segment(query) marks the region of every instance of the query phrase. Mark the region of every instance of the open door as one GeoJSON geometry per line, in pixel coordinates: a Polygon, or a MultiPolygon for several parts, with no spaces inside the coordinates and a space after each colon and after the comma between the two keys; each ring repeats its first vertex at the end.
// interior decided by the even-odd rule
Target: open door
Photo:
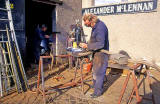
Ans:
{"type": "Polygon", "coordinates": [[[37,27],[41,27],[43,23],[44,24],[48,27],[48,31],[47,32],[49,35],[52,34],[53,30],[54,32],[56,28],[56,5],[50,5],[50,3],[46,3],[48,1],[46,0],[45,1],[45,3],[43,2],[38,2],[40,1],[44,1],[42,0],[26,0],[26,29],[27,45],[26,47],[27,51],[26,49],[27,56],[26,54],[27,58],[26,60],[28,61],[25,63],[30,63],[34,62],[33,49],[33,39],[35,30],[37,27]]]}

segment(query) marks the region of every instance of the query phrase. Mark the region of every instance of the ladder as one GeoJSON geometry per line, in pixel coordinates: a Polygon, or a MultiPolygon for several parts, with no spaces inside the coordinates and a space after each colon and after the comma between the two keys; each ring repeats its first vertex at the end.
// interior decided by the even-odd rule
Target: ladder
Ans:
{"type": "Polygon", "coordinates": [[[9,37],[8,30],[6,30],[7,32],[7,38],[8,38],[7,40],[3,38],[3,35],[1,34],[2,37],[0,43],[0,56],[1,54],[0,61],[0,75],[1,73],[0,78],[1,81],[0,85],[1,83],[0,87],[1,95],[2,97],[4,92],[5,94],[5,95],[9,93],[9,90],[12,90],[11,86],[12,87],[13,85],[11,83],[15,84],[15,86],[18,92],[20,92],[19,87],[20,87],[18,83],[19,78],[18,77],[17,73],[15,69],[16,69],[13,63],[14,63],[12,59],[13,57],[12,50],[10,45],[11,45],[9,37]]]}
{"type": "Polygon", "coordinates": [[[14,85],[14,89],[16,87],[17,92],[19,92],[26,91],[28,88],[28,84],[27,79],[23,65],[23,64],[16,37],[13,22],[12,15],[10,7],[10,3],[9,0],[5,0],[5,4],[6,8],[0,8],[0,12],[2,11],[6,13],[7,14],[7,18],[0,18],[0,25],[6,25],[6,29],[1,29],[0,27],[0,57],[1,55],[0,60],[0,95],[3,96],[3,94],[8,94],[9,91],[11,91],[13,85],[14,85]],[[14,84],[12,84],[13,82],[14,84]]]}

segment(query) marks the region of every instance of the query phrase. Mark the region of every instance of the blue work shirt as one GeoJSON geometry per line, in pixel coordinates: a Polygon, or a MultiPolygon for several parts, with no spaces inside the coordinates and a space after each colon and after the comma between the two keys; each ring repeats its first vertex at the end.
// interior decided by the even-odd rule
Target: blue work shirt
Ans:
{"type": "Polygon", "coordinates": [[[94,51],[93,52],[93,59],[92,64],[93,62],[92,70],[93,76],[93,80],[95,80],[94,89],[94,94],[99,95],[97,94],[102,94],[103,92],[103,83],[104,77],[106,73],[106,70],[108,66],[108,55],[104,53],[99,51],[99,50],[103,49],[105,50],[109,50],[109,45],[108,34],[108,30],[106,26],[102,21],[98,20],[94,27],[92,29],[91,37],[89,42],[88,45],[88,50],[94,51]]]}
{"type": "Polygon", "coordinates": [[[40,45],[41,41],[45,39],[45,37],[43,37],[47,34],[39,28],[38,27],[35,31],[34,42],[35,45],[40,45]]]}
{"type": "Polygon", "coordinates": [[[94,27],[92,29],[91,36],[90,40],[88,44],[88,50],[97,51],[101,49],[109,50],[109,44],[108,33],[108,29],[104,23],[102,21],[98,20],[94,27]]]}

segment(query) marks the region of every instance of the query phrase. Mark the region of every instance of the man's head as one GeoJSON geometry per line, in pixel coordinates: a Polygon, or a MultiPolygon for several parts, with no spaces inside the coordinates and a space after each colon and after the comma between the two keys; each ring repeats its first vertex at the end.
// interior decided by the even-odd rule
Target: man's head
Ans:
{"type": "Polygon", "coordinates": [[[44,23],[42,26],[42,31],[44,31],[44,33],[47,29],[47,27],[44,23]]]}
{"type": "Polygon", "coordinates": [[[86,13],[83,17],[83,19],[85,26],[90,27],[94,27],[94,26],[96,23],[98,19],[96,15],[89,13],[87,15],[86,13]]]}

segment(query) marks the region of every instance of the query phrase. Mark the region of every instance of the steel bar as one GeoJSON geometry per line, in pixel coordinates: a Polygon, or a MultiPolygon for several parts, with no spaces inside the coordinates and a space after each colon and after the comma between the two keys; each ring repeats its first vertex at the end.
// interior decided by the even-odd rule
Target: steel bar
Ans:
{"type": "Polygon", "coordinates": [[[118,104],[120,104],[124,94],[126,88],[131,74],[131,71],[129,71],[127,75],[126,79],[124,83],[121,91],[119,101],[118,99],[118,104]]]}
{"type": "MultiPolygon", "coordinates": [[[[82,92],[84,95],[84,86],[83,73],[83,64],[85,63],[86,59],[84,58],[81,62],[80,66],[81,76],[81,82],[82,92]]],[[[80,59],[79,60],[80,62],[80,59]]]]}
{"type": "Polygon", "coordinates": [[[0,30],[0,32],[6,32],[6,30],[0,30]]]}
{"type": "Polygon", "coordinates": [[[43,64],[43,59],[44,58],[40,57],[41,63],[41,70],[42,82],[42,87],[43,95],[43,99],[44,103],[46,103],[45,96],[45,88],[44,81],[44,77],[43,64]]]}
{"type": "Polygon", "coordinates": [[[134,87],[136,95],[137,103],[140,103],[141,102],[141,98],[140,98],[138,90],[137,81],[135,74],[135,71],[133,69],[132,73],[132,77],[134,85],[134,87]]]}
{"type": "Polygon", "coordinates": [[[73,81],[75,81],[77,73],[79,60],[77,60],[76,63],[75,69],[75,73],[73,81]]]}
{"type": "Polygon", "coordinates": [[[40,83],[41,71],[41,60],[39,60],[39,69],[38,74],[37,87],[37,95],[39,92],[39,87],[40,83]]]}
{"type": "MultiPolygon", "coordinates": [[[[135,88],[133,86],[133,88],[128,101],[127,104],[130,104],[135,93],[135,88]]],[[[138,86],[138,90],[139,89],[142,83],[145,84],[143,82],[145,81],[145,77],[143,77],[143,78],[140,82],[138,86]]],[[[144,95],[145,95],[145,94],[144,93],[144,95]]]]}
{"type": "Polygon", "coordinates": [[[0,43],[8,43],[10,41],[0,41],[0,43]]]}

